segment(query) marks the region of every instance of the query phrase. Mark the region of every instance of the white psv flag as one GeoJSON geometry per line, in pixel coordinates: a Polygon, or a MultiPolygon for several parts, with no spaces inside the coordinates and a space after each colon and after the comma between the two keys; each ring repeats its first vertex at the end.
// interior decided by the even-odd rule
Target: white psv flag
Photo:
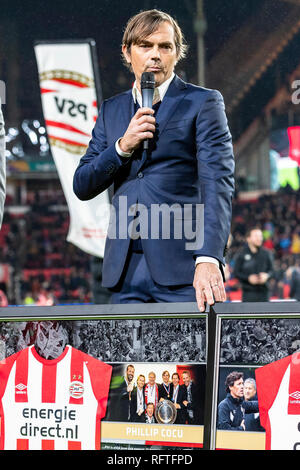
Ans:
{"type": "Polygon", "coordinates": [[[89,40],[80,42],[46,42],[36,43],[34,47],[37,61],[42,105],[45,123],[52,154],[68,206],[70,217],[70,223],[67,240],[89,254],[102,258],[104,254],[104,249],[109,219],[109,198],[107,190],[89,201],[80,201],[73,192],[73,177],[80,159],[84,154],[91,138],[91,134],[98,114],[97,92],[94,73],[92,49],[94,42],[89,40]]]}

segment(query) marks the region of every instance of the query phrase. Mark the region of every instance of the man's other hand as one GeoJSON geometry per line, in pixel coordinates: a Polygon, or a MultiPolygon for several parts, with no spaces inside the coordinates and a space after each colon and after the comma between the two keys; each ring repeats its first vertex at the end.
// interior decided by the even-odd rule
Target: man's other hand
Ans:
{"type": "Polygon", "coordinates": [[[226,294],[222,276],[221,272],[218,266],[212,263],[203,262],[198,264],[195,269],[195,272],[193,285],[195,289],[196,293],[196,298],[198,307],[201,312],[205,312],[205,304],[212,305],[216,302],[222,302],[226,301],[226,294]]]}

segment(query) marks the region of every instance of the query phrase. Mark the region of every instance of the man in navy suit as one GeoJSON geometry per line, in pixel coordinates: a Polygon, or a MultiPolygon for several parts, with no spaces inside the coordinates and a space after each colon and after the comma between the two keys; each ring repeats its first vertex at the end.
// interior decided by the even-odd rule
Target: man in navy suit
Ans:
{"type": "Polygon", "coordinates": [[[170,16],[155,9],[139,13],[129,20],[123,38],[122,52],[124,60],[136,76],[133,88],[103,102],[86,154],[82,158],[74,176],[74,192],[81,200],[88,200],[114,184],[111,215],[103,263],[103,285],[112,291],[112,303],[143,302],[170,302],[197,301],[200,311],[204,311],[205,305],[226,299],[222,270],[231,220],[231,200],[234,188],[234,162],[231,138],[224,109],[223,99],[220,92],[185,83],[174,72],[175,64],[186,54],[182,34],[177,22],[170,16]],[[144,71],[154,73],[155,79],[153,109],[143,107],[141,97],[141,76],[144,71]],[[148,150],[143,150],[143,143],[146,138],[150,144],[148,150]]]}
{"type": "Polygon", "coordinates": [[[187,417],[186,407],[184,403],[187,401],[187,391],[185,385],[180,385],[180,378],[178,373],[174,372],[172,375],[172,382],[170,386],[170,399],[174,404],[177,411],[177,415],[176,417],[175,424],[185,424],[187,417]]]}

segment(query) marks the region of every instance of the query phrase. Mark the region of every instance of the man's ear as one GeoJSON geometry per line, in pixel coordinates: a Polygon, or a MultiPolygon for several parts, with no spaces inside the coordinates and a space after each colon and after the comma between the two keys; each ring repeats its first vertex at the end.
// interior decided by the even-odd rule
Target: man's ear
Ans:
{"type": "Polygon", "coordinates": [[[130,53],[126,45],[123,44],[122,47],[122,52],[124,56],[127,63],[130,64],[131,64],[131,58],[130,53]]]}

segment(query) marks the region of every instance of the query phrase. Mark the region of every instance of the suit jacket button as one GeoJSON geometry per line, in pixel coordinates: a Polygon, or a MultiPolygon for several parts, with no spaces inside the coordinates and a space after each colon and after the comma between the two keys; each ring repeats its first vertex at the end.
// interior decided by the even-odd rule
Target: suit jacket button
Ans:
{"type": "Polygon", "coordinates": [[[137,174],[138,178],[143,178],[144,175],[143,172],[140,172],[137,174]]]}

